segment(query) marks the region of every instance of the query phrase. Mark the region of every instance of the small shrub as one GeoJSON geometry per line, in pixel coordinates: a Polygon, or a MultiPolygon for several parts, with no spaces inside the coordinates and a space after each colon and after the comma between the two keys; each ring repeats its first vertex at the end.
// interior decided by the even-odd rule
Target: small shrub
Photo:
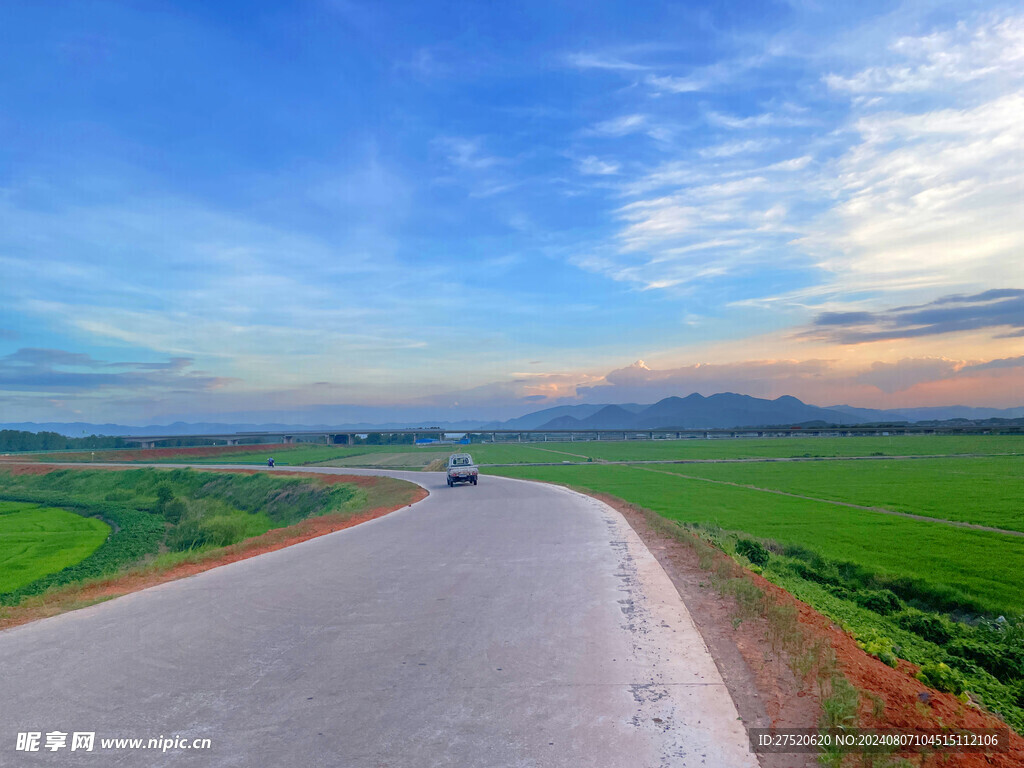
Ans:
{"type": "Polygon", "coordinates": [[[166,520],[173,524],[177,524],[186,516],[188,509],[185,503],[179,498],[174,498],[164,505],[163,510],[163,515],[166,520]]]}
{"type": "Polygon", "coordinates": [[[194,519],[188,519],[176,526],[168,537],[167,544],[172,550],[183,551],[194,549],[207,543],[207,532],[200,525],[199,521],[194,519]]]}
{"type": "Polygon", "coordinates": [[[954,656],[972,661],[1003,682],[1013,682],[1024,678],[1024,650],[1020,649],[977,640],[960,639],[952,642],[946,646],[947,652],[954,656]]]}
{"type": "Polygon", "coordinates": [[[916,676],[919,681],[937,690],[952,693],[958,695],[964,692],[964,681],[960,673],[943,663],[927,664],[923,666],[916,676]]]}
{"type": "Polygon", "coordinates": [[[805,644],[804,635],[799,626],[796,607],[789,604],[781,604],[766,600],[764,606],[764,614],[767,624],[767,639],[774,651],[784,651],[794,654],[800,651],[805,644]]]}
{"type": "Polygon", "coordinates": [[[854,600],[863,607],[881,615],[887,615],[899,612],[905,607],[899,597],[888,589],[873,591],[859,591],[854,594],[854,600]]]}
{"type": "Polygon", "coordinates": [[[939,645],[944,645],[949,642],[953,634],[952,628],[949,622],[939,616],[912,609],[908,609],[897,617],[896,621],[899,626],[912,632],[923,638],[939,645]]]}
{"type": "Polygon", "coordinates": [[[762,590],[746,578],[731,578],[722,582],[721,593],[732,595],[736,599],[740,620],[754,618],[762,614],[765,603],[765,596],[762,590]]]}
{"type": "Polygon", "coordinates": [[[174,491],[168,483],[161,483],[155,488],[156,496],[156,511],[162,513],[167,504],[174,498],[174,491]]]}
{"type": "Polygon", "coordinates": [[[896,648],[892,640],[874,631],[871,631],[857,638],[856,643],[861,649],[880,660],[887,665],[894,668],[898,667],[898,657],[896,654],[896,648]]]}
{"type": "Polygon", "coordinates": [[[216,516],[203,520],[200,524],[200,528],[204,533],[204,543],[216,546],[226,546],[237,542],[246,537],[247,527],[247,518],[242,515],[232,515],[228,516],[216,516]]]}
{"type": "Polygon", "coordinates": [[[738,540],[736,547],[736,552],[746,558],[752,563],[762,567],[766,565],[769,561],[770,556],[768,551],[760,542],[750,539],[742,538],[738,540]]]}
{"type": "Polygon", "coordinates": [[[834,674],[831,679],[829,695],[823,698],[821,703],[822,709],[821,727],[826,729],[831,728],[837,728],[856,724],[860,697],[856,688],[844,677],[840,674],[834,674]]]}

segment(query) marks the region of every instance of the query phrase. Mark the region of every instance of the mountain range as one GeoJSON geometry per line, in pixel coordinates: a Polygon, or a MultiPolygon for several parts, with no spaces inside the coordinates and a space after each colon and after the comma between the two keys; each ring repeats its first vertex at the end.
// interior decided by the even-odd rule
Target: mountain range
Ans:
{"type": "Polygon", "coordinates": [[[109,423],[105,424],[48,422],[1,423],[0,428],[33,432],[50,431],[73,437],[88,435],[185,435],[269,431],[311,431],[331,429],[376,430],[438,427],[452,432],[494,429],[643,429],[666,428],[695,429],[791,425],[812,422],[850,425],[884,422],[923,422],[956,420],[1013,419],[1024,418],[1024,407],[1002,409],[954,406],[877,410],[844,405],[821,407],[807,404],[792,396],[783,396],[772,400],[731,393],[720,393],[707,397],[694,393],[684,397],[669,397],[652,404],[585,404],[558,406],[534,412],[502,422],[488,422],[468,420],[453,422],[436,421],[411,424],[406,422],[299,425],[282,423],[262,424],[191,423],[179,422],[168,425],[133,426],[109,423]]]}
{"type": "Polygon", "coordinates": [[[868,420],[862,415],[847,414],[841,411],[806,404],[794,397],[784,396],[774,400],[769,400],[731,393],[721,393],[706,397],[696,393],[684,397],[669,397],[648,406],[637,409],[614,405],[608,405],[582,418],[569,414],[560,415],[538,426],[539,429],[615,429],[694,428],[723,428],[807,423],[817,421],[829,423],[862,423],[868,420]]]}

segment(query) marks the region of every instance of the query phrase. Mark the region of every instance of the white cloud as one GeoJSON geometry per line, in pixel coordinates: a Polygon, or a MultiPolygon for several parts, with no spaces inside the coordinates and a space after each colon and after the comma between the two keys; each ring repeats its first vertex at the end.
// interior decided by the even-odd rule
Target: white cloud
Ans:
{"type": "Polygon", "coordinates": [[[993,18],[976,25],[961,22],[951,29],[939,30],[926,35],[901,37],[890,45],[892,61],[882,65],[871,66],[848,76],[830,73],[823,80],[830,88],[859,95],[872,94],[905,94],[947,90],[954,86],[994,80],[1004,81],[1017,80],[1024,76],[1024,17],[993,18]]]}
{"type": "Polygon", "coordinates": [[[615,162],[610,162],[604,161],[594,156],[588,156],[579,161],[579,169],[580,173],[590,175],[613,175],[618,173],[620,169],[620,165],[615,162]]]}
{"type": "Polygon", "coordinates": [[[1024,218],[1021,207],[1024,190],[1024,17],[986,17],[915,37],[898,37],[881,59],[867,42],[855,48],[870,64],[828,80],[844,104],[839,123],[835,104],[819,111],[775,100],[754,114],[734,115],[713,109],[704,110],[707,121],[727,131],[758,131],[734,140],[688,147],[675,157],[621,183],[622,194],[635,199],[614,212],[622,224],[612,243],[581,265],[641,288],[674,288],[712,277],[787,265],[811,270],[804,285],[775,302],[813,305],[837,296],[863,298],[902,293],[908,303],[954,292],[1024,284],[1024,218]],[[781,158],[751,168],[751,154],[793,144],[791,127],[811,128],[800,132],[802,146],[781,158]],[[704,247],[726,241],[728,246],[704,247]]]}
{"type": "Polygon", "coordinates": [[[816,125],[816,121],[810,118],[787,114],[768,112],[743,117],[739,117],[711,110],[706,113],[706,118],[711,124],[730,129],[741,129],[775,127],[804,127],[816,125]]]}
{"type": "Polygon", "coordinates": [[[705,78],[696,77],[658,76],[652,75],[646,78],[644,82],[657,91],[664,91],[674,93],[685,93],[699,91],[707,87],[708,82],[705,78]]]}
{"type": "Polygon", "coordinates": [[[614,137],[619,137],[645,130],[648,126],[648,117],[643,114],[629,114],[603,121],[594,125],[590,130],[592,134],[614,137]]]}
{"type": "Polygon", "coordinates": [[[484,153],[481,151],[482,140],[478,138],[448,137],[442,137],[435,140],[435,145],[440,149],[451,164],[461,169],[474,170],[485,170],[505,162],[502,158],[484,153]]]}
{"type": "Polygon", "coordinates": [[[702,148],[697,152],[702,158],[722,158],[763,151],[776,142],[766,139],[748,139],[750,140],[728,142],[702,148]]]}
{"type": "Polygon", "coordinates": [[[874,362],[869,369],[856,377],[856,381],[870,385],[889,393],[907,390],[920,383],[936,381],[948,378],[955,374],[963,363],[943,358],[905,358],[893,363],[874,362]]]}
{"type": "Polygon", "coordinates": [[[596,53],[578,52],[566,55],[565,60],[570,66],[582,69],[595,69],[619,71],[642,71],[650,68],[612,56],[596,53]]]}
{"type": "Polygon", "coordinates": [[[772,171],[796,171],[803,170],[813,161],[813,157],[809,155],[802,156],[793,158],[775,163],[767,167],[765,170],[772,171]]]}
{"type": "Polygon", "coordinates": [[[838,198],[836,205],[810,228],[797,244],[817,257],[819,265],[835,275],[835,284],[846,290],[890,290],[936,287],[983,287],[1024,281],[1019,255],[1024,247],[1024,218],[1021,214],[1021,201],[1024,197],[1024,157],[1019,148],[1024,145],[1024,92],[1012,92],[971,107],[920,112],[887,111],[863,116],[852,125],[861,139],[832,165],[835,182],[824,179],[821,186],[838,198]]]}

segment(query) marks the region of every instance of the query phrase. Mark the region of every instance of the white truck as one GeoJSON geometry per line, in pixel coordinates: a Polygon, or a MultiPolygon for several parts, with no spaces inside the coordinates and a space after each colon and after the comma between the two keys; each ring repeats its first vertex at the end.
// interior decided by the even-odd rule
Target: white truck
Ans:
{"type": "Polygon", "coordinates": [[[451,455],[448,460],[447,467],[447,483],[449,487],[453,487],[456,483],[470,483],[475,486],[478,482],[478,470],[474,463],[471,455],[467,453],[457,453],[451,455]]]}

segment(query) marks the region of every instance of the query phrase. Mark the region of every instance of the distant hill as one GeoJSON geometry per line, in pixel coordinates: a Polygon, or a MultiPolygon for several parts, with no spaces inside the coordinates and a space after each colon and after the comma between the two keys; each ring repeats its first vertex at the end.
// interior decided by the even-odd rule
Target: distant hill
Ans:
{"type": "Polygon", "coordinates": [[[175,423],[167,425],[133,426],[113,423],[99,424],[80,422],[0,423],[0,428],[36,433],[53,432],[76,438],[92,435],[132,435],[136,436],[221,434],[238,432],[339,430],[374,431],[414,427],[425,428],[435,427],[455,432],[495,429],[637,429],[676,428],[685,429],[773,426],[817,423],[824,424],[929,423],[956,420],[979,423],[994,419],[1024,419],[1024,407],[1000,409],[963,406],[946,406],[880,410],[843,405],[820,407],[805,403],[792,396],[784,396],[771,400],[733,393],[719,393],[707,397],[694,393],[684,397],[667,397],[653,404],[584,404],[560,406],[539,410],[504,422],[475,420],[451,421],[424,420],[413,422],[307,424],[267,423],[175,423]]]}
{"type": "MultiPolygon", "coordinates": [[[[573,420],[566,423],[570,426],[575,426],[577,422],[587,419],[608,406],[607,404],[578,404],[580,405],[559,406],[534,412],[502,422],[491,422],[481,425],[482,429],[492,428],[497,429],[534,429],[566,416],[573,420]]],[[[648,405],[632,404],[621,404],[616,407],[635,413],[645,409],[648,405]]]]}
{"type": "Polygon", "coordinates": [[[878,410],[861,408],[845,405],[835,405],[828,408],[857,416],[861,416],[871,421],[904,421],[909,422],[932,421],[946,421],[955,419],[982,420],[994,418],[1009,419],[1024,418],[1024,407],[1008,408],[1004,409],[972,407],[962,405],[878,410]]]}
{"type": "Polygon", "coordinates": [[[703,428],[727,428],[819,422],[830,424],[856,424],[876,420],[866,414],[853,414],[806,404],[794,397],[786,396],[770,400],[732,393],[719,393],[706,398],[696,393],[684,397],[669,397],[635,412],[611,404],[583,419],[570,422],[564,417],[539,425],[539,429],[649,429],[678,427],[682,429],[703,428]]]}
{"type": "Polygon", "coordinates": [[[619,428],[630,428],[636,421],[639,415],[647,411],[646,407],[637,413],[616,405],[608,405],[580,422],[580,428],[588,429],[619,428]]]}

